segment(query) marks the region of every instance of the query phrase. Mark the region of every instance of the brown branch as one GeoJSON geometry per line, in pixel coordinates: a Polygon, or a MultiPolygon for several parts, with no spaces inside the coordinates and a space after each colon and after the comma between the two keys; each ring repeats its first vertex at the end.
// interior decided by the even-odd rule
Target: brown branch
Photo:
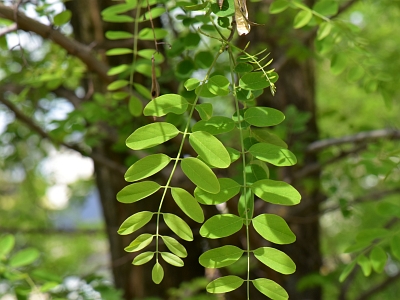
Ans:
{"type": "Polygon", "coordinates": [[[121,174],[125,173],[126,169],[125,167],[111,160],[106,157],[96,153],[90,153],[79,146],[79,145],[62,142],[55,140],[50,134],[45,131],[30,118],[26,115],[20,110],[11,102],[3,97],[0,97],[0,102],[4,104],[10,110],[14,113],[16,118],[22,122],[28,127],[34,131],[40,136],[50,141],[54,144],[58,144],[70,149],[74,150],[80,153],[81,155],[86,156],[92,158],[96,162],[116,171],[121,174]]]}
{"type": "Polygon", "coordinates": [[[371,296],[379,292],[380,292],[390,285],[396,282],[396,281],[400,279],[400,272],[394,276],[386,278],[384,281],[377,285],[371,288],[360,295],[356,300],[363,300],[370,299],[371,296]]]}
{"type": "Polygon", "coordinates": [[[95,54],[91,52],[90,48],[74,40],[70,39],[50,26],[45,25],[31,18],[20,12],[15,12],[14,8],[1,4],[0,5],[0,18],[2,18],[15,21],[19,29],[36,33],[45,39],[49,39],[51,40],[66,50],[70,54],[77,57],[92,71],[99,75],[102,80],[108,83],[112,82],[113,78],[107,75],[108,66],[101,61],[97,59],[95,54]]]}
{"type": "Polygon", "coordinates": [[[306,151],[309,153],[314,153],[319,152],[329,147],[334,146],[350,143],[354,144],[374,140],[386,138],[384,139],[400,139],[400,130],[392,129],[380,129],[371,131],[361,132],[354,135],[346,136],[339,138],[335,138],[318,141],[312,143],[307,147],[306,151]]]}

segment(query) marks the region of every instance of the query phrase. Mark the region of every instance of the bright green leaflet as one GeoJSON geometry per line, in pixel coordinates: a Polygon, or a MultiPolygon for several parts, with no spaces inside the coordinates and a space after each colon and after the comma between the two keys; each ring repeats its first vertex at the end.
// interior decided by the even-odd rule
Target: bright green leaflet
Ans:
{"type": "Polygon", "coordinates": [[[8,255],[13,248],[15,244],[15,238],[13,235],[9,234],[4,236],[0,239],[0,259],[5,256],[8,255]]]}
{"type": "Polygon", "coordinates": [[[273,281],[268,279],[262,278],[252,280],[253,286],[263,294],[274,300],[284,300],[289,299],[289,295],[287,293],[280,285],[273,281]]]}
{"type": "Polygon", "coordinates": [[[220,215],[216,215],[210,218],[201,226],[200,231],[200,235],[207,238],[212,239],[220,238],[232,235],[238,231],[243,227],[243,219],[235,215],[231,214],[222,214],[220,215]]]}
{"type": "Polygon", "coordinates": [[[172,196],[176,203],[185,214],[195,221],[201,224],[204,220],[204,215],[202,209],[196,200],[190,193],[183,189],[174,187],[175,188],[171,188],[171,192],[172,196]]]}
{"type": "Polygon", "coordinates": [[[230,118],[225,117],[221,116],[214,116],[207,120],[201,120],[197,122],[197,123],[193,125],[192,130],[193,132],[198,131],[204,131],[214,135],[225,133],[232,131],[235,127],[235,125],[234,121],[230,118]]]}
{"type": "Polygon", "coordinates": [[[272,108],[266,107],[250,107],[245,111],[244,116],[244,120],[250,124],[254,126],[261,127],[273,126],[277,125],[283,121],[284,121],[285,117],[283,113],[278,110],[272,108]]]}
{"type": "Polygon", "coordinates": [[[146,178],[155,174],[167,166],[171,160],[169,156],[162,154],[155,154],[147,156],[141,159],[135,163],[126,171],[125,176],[125,181],[132,182],[146,178]]]}
{"type": "Polygon", "coordinates": [[[252,146],[249,151],[253,156],[259,159],[270,163],[276,166],[291,166],[296,164],[297,160],[295,156],[292,152],[287,149],[271,144],[265,143],[259,143],[252,146]]]}
{"type": "Polygon", "coordinates": [[[131,234],[132,233],[141,228],[148,223],[151,219],[153,215],[153,213],[148,211],[141,211],[127,218],[121,225],[118,231],[118,234],[123,235],[131,234]]]}
{"type": "Polygon", "coordinates": [[[137,265],[142,265],[150,261],[154,256],[154,252],[143,252],[135,257],[132,263],[132,264],[137,265]]]}
{"type": "Polygon", "coordinates": [[[141,250],[147,246],[151,243],[154,237],[152,234],[145,233],[140,235],[133,241],[124,249],[127,252],[135,252],[141,250]]]}
{"type": "Polygon", "coordinates": [[[213,107],[211,103],[204,103],[196,105],[195,109],[197,110],[199,114],[201,119],[204,120],[208,120],[212,117],[213,113],[213,107]]]}
{"type": "Polygon", "coordinates": [[[375,246],[371,251],[369,258],[370,258],[371,264],[373,269],[378,273],[384,272],[383,271],[385,266],[388,258],[385,250],[383,250],[383,248],[379,246],[375,246]]]}
{"type": "Polygon", "coordinates": [[[287,224],[284,219],[279,216],[271,214],[262,214],[255,217],[252,221],[253,227],[263,238],[277,244],[288,244],[292,243],[297,239],[287,224]]]}
{"type": "Polygon", "coordinates": [[[221,247],[209,250],[204,253],[199,257],[199,261],[201,265],[207,268],[219,268],[227,266],[232,264],[236,262],[243,254],[245,251],[235,246],[230,245],[226,245],[221,247]]]}
{"type": "Polygon", "coordinates": [[[227,276],[221,277],[211,282],[207,285],[206,290],[210,293],[224,293],[232,291],[238,288],[243,284],[244,280],[241,278],[237,276],[233,275],[229,275],[227,276]]]}
{"type": "Polygon", "coordinates": [[[181,96],[176,94],[165,94],[154,99],[147,104],[142,112],[146,116],[153,116],[160,117],[165,115],[169,113],[182,114],[187,110],[188,104],[187,100],[181,96]]]}
{"type": "Polygon", "coordinates": [[[222,143],[216,138],[212,135],[206,132],[198,131],[191,134],[189,138],[189,141],[194,150],[196,151],[203,160],[213,166],[220,168],[227,168],[230,164],[230,157],[228,152],[222,143]]]}
{"type": "Polygon", "coordinates": [[[126,203],[133,203],[145,198],[153,194],[158,191],[161,187],[158,183],[151,181],[144,181],[142,182],[134,183],[127,186],[122,189],[117,195],[117,199],[119,202],[126,203]]]}
{"type": "Polygon", "coordinates": [[[258,260],[272,269],[280,273],[285,274],[291,274],[295,272],[296,266],[292,259],[288,255],[281,251],[270,247],[261,247],[253,251],[254,255],[258,260]]]}
{"type": "Polygon", "coordinates": [[[159,284],[163,279],[164,275],[164,271],[160,263],[158,262],[157,261],[152,270],[152,279],[154,283],[159,284]]]}
{"type": "Polygon", "coordinates": [[[240,189],[240,185],[235,181],[229,178],[220,178],[218,179],[220,186],[220,190],[218,193],[214,194],[205,191],[199,188],[195,188],[194,195],[199,203],[207,205],[215,205],[223,203],[227,201],[235,196],[239,193],[240,189]]]}
{"type": "Polygon", "coordinates": [[[262,72],[253,72],[251,73],[247,73],[243,75],[239,82],[240,87],[241,87],[248,90],[258,90],[263,89],[269,86],[270,85],[266,78],[265,74],[262,72]]]}
{"type": "Polygon", "coordinates": [[[230,83],[228,79],[224,76],[220,75],[215,75],[210,78],[206,84],[209,91],[213,94],[219,96],[225,96],[229,94],[229,87],[230,83]]]}
{"type": "Polygon", "coordinates": [[[189,179],[197,186],[205,191],[209,192],[214,194],[220,192],[220,185],[218,180],[216,176],[213,172],[205,163],[200,160],[196,158],[184,158],[181,162],[181,166],[182,170],[189,179]]]}
{"type": "Polygon", "coordinates": [[[184,266],[182,259],[175,255],[171,253],[167,252],[161,252],[161,257],[168,263],[172,265],[177,267],[181,267],[184,266]]]}
{"type": "Polygon", "coordinates": [[[181,238],[184,240],[188,241],[192,241],[193,239],[193,234],[189,226],[184,220],[177,216],[173,214],[167,213],[163,213],[163,218],[167,226],[176,234],[181,238]]]}
{"type": "Polygon", "coordinates": [[[361,254],[357,259],[357,263],[361,268],[363,272],[364,276],[368,276],[371,274],[372,270],[372,266],[371,262],[365,255],[361,254]]]}
{"type": "Polygon", "coordinates": [[[12,256],[9,261],[9,266],[15,268],[26,266],[33,263],[34,262],[38,259],[40,254],[38,250],[33,248],[28,248],[19,251],[12,256]]]}
{"type": "Polygon", "coordinates": [[[301,196],[299,192],[294,188],[286,182],[270,180],[269,179],[265,179],[255,182],[251,187],[251,188],[255,195],[266,201],[270,203],[282,205],[295,205],[300,203],[301,196]]]}
{"type": "Polygon", "coordinates": [[[179,243],[176,239],[168,236],[162,236],[162,239],[169,250],[176,255],[182,258],[187,257],[187,252],[184,246],[179,243]]]}
{"type": "Polygon", "coordinates": [[[163,143],[175,137],[179,134],[179,130],[173,125],[169,123],[163,122],[155,122],[157,123],[152,123],[139,128],[132,133],[126,141],[126,145],[130,148],[134,150],[140,150],[152,147],[163,143]]]}

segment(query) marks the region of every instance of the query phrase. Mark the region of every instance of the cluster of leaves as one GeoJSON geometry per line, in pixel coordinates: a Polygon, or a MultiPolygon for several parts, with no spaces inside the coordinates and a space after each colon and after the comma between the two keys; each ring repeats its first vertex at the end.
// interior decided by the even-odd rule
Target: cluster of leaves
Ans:
{"type": "MultiPolygon", "coordinates": [[[[178,137],[179,149],[174,158],[162,153],[154,153],[142,158],[129,167],[125,175],[126,180],[133,183],[122,189],[117,196],[118,201],[125,203],[135,203],[161,190],[162,194],[157,212],[140,211],[127,218],[117,232],[123,235],[134,233],[156,217],[156,232],[139,234],[125,249],[128,253],[140,251],[153,243],[156,250],[142,252],[135,257],[132,264],[139,265],[147,263],[155,257],[155,263],[152,270],[152,280],[158,284],[163,280],[164,272],[160,259],[174,266],[183,267],[187,252],[183,245],[174,237],[159,234],[161,221],[178,237],[186,241],[193,241],[193,232],[187,223],[176,214],[163,212],[162,206],[168,192],[183,213],[196,222],[203,223],[199,234],[205,238],[214,239],[227,237],[245,228],[247,244],[245,250],[231,244],[206,251],[199,258],[200,264],[207,268],[222,268],[235,263],[245,254],[247,261],[247,278],[231,275],[217,278],[206,286],[209,293],[223,293],[235,290],[246,281],[248,297],[250,282],[263,294],[273,299],[288,299],[287,292],[274,281],[264,278],[250,279],[250,254],[262,263],[283,274],[292,274],[295,270],[295,264],[286,254],[272,247],[250,248],[249,231],[251,227],[263,238],[275,244],[287,244],[295,242],[295,236],[282,217],[272,214],[262,214],[254,216],[254,201],[256,196],[265,201],[277,205],[294,205],[300,202],[300,194],[286,182],[271,180],[267,163],[278,167],[295,165],[297,159],[284,142],[264,128],[279,125],[285,118],[280,111],[266,107],[257,107],[255,99],[268,87],[275,92],[274,82],[279,78],[272,70],[265,70],[271,61],[262,65],[262,61],[269,55],[259,58],[263,51],[254,56],[233,46],[225,34],[234,35],[229,19],[234,13],[234,1],[225,1],[221,10],[216,3],[178,3],[186,15],[178,15],[189,27],[194,23],[202,23],[199,30],[186,32],[183,43],[175,42],[167,53],[173,57],[182,52],[175,49],[195,50],[202,37],[218,41],[214,51],[194,51],[194,61],[187,56],[177,64],[175,75],[185,81],[179,94],[163,94],[150,100],[143,109],[143,115],[162,119],[138,128],[126,139],[126,146],[137,151],[152,148],[178,137]],[[201,205],[222,205],[236,196],[238,200],[237,214],[229,212],[216,215],[205,221],[201,205]],[[235,109],[232,115],[215,115],[212,99],[232,99],[235,109]],[[196,187],[193,194],[178,186],[170,185],[179,168],[196,187]],[[214,170],[227,168],[237,161],[241,174],[238,180],[217,177],[214,170]],[[171,172],[166,182],[162,183],[146,179],[166,168],[172,162],[171,172]],[[240,136],[238,149],[228,147],[221,142],[228,133],[240,136]],[[230,67],[224,72],[216,72],[217,60],[225,55],[230,67]],[[202,80],[192,76],[196,68],[205,70],[206,74],[202,80]],[[187,142],[198,157],[192,157],[182,151],[187,142]],[[192,11],[202,12],[192,22],[187,21],[192,11]],[[161,251],[163,243],[169,251],[161,251]],[[196,111],[200,119],[195,121],[196,111]],[[176,122],[178,116],[181,122],[176,122]]],[[[154,50],[137,50],[135,45],[132,49],[111,49],[107,54],[118,55],[129,53],[140,56],[145,62],[138,64],[139,60],[134,59],[132,66],[116,66],[115,70],[123,69],[121,76],[109,86],[109,90],[119,90],[130,85],[140,94],[146,94],[141,86],[122,78],[135,71],[142,72],[140,66],[147,65],[146,74],[153,74],[150,70],[154,50]]],[[[148,19],[149,15],[158,16],[154,8],[141,16],[137,1],[127,1],[104,10],[102,17],[109,21],[118,22],[131,17],[119,14],[136,8],[136,18],[129,21],[148,19]]],[[[125,32],[110,32],[105,36],[112,38],[134,37],[138,39],[160,39],[165,37],[164,32],[154,29],[142,33],[145,29],[136,34],[125,32]]]]}

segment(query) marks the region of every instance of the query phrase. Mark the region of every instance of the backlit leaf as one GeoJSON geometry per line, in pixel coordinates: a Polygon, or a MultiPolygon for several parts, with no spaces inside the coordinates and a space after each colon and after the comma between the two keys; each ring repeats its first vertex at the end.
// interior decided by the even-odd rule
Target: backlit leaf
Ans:
{"type": "Polygon", "coordinates": [[[71,11],[67,9],[58,14],[54,16],[54,25],[59,26],[60,26],[66,23],[70,20],[72,15],[71,11]]]}
{"type": "Polygon", "coordinates": [[[118,4],[110,6],[103,10],[101,13],[102,16],[122,13],[128,12],[128,11],[133,9],[137,6],[135,5],[137,4],[133,5],[130,3],[120,3],[122,4],[118,4]]]}
{"type": "Polygon", "coordinates": [[[281,181],[276,181],[267,179],[263,179],[256,182],[250,187],[256,195],[260,198],[270,203],[282,205],[295,205],[301,202],[301,196],[297,190],[289,184],[285,182],[281,181]]]}
{"type": "Polygon", "coordinates": [[[185,266],[184,265],[184,264],[181,258],[180,258],[174,254],[167,252],[162,252],[160,253],[163,259],[168,263],[174,266],[181,267],[185,266]]]}
{"type": "Polygon", "coordinates": [[[172,124],[165,122],[156,122],[141,127],[136,130],[128,137],[126,141],[126,145],[130,148],[134,150],[139,150],[149,148],[163,143],[175,137],[179,134],[179,130],[172,124]]]}
{"type": "Polygon", "coordinates": [[[266,107],[250,107],[245,111],[244,116],[244,120],[250,124],[254,126],[261,127],[274,126],[282,122],[285,118],[284,114],[278,110],[272,108],[266,107]]]}
{"type": "Polygon", "coordinates": [[[263,238],[276,244],[288,244],[293,243],[296,239],[294,234],[289,227],[283,218],[279,216],[271,214],[262,214],[255,217],[252,221],[253,227],[263,238]]]}
{"type": "Polygon", "coordinates": [[[154,237],[152,234],[145,233],[140,235],[126,247],[123,249],[127,252],[135,252],[140,250],[144,248],[149,245],[152,241],[154,237]]]}
{"type": "Polygon", "coordinates": [[[200,85],[200,81],[198,79],[194,78],[189,78],[184,84],[184,88],[185,86],[186,90],[190,91],[194,90],[200,85]]]}
{"type": "Polygon", "coordinates": [[[201,119],[204,120],[208,120],[212,117],[213,113],[213,107],[211,103],[203,103],[196,105],[195,109],[197,110],[199,114],[201,119]]]}
{"type": "Polygon", "coordinates": [[[277,14],[287,9],[289,5],[289,1],[287,0],[276,0],[270,5],[269,9],[269,13],[272,14],[277,14]]]}
{"type": "Polygon", "coordinates": [[[201,224],[204,220],[204,214],[202,209],[196,200],[190,193],[183,189],[174,187],[175,188],[171,188],[171,193],[173,198],[176,203],[185,214],[195,221],[201,224]]]}
{"type": "Polygon", "coordinates": [[[169,250],[176,255],[183,258],[186,257],[187,257],[187,252],[184,246],[181,244],[174,238],[167,236],[161,236],[162,239],[169,250]]]}
{"type": "Polygon", "coordinates": [[[158,263],[157,261],[152,270],[152,279],[154,283],[158,284],[162,281],[164,276],[164,272],[163,268],[159,262],[158,263]]]}
{"type": "Polygon", "coordinates": [[[0,239],[0,260],[4,257],[8,255],[13,248],[15,244],[15,238],[13,235],[9,234],[7,234],[0,239]]]}
{"type": "Polygon", "coordinates": [[[105,34],[106,38],[111,40],[128,39],[129,39],[134,37],[132,33],[124,31],[107,31],[105,34]]]}
{"type": "Polygon", "coordinates": [[[245,89],[250,90],[258,90],[263,89],[269,86],[270,84],[265,75],[263,72],[250,72],[252,73],[247,73],[242,76],[239,82],[239,86],[245,89]]]}
{"type": "Polygon", "coordinates": [[[230,158],[229,154],[222,143],[219,140],[209,133],[201,131],[198,131],[191,134],[189,138],[189,142],[193,148],[204,161],[213,166],[220,168],[227,168],[230,164],[230,158]]]}
{"type": "Polygon", "coordinates": [[[373,269],[378,273],[384,272],[383,271],[385,266],[388,258],[386,253],[383,249],[383,248],[379,246],[375,246],[371,251],[370,256],[369,256],[372,266],[373,269]]]}
{"type": "Polygon", "coordinates": [[[171,158],[163,153],[157,154],[149,155],[141,159],[133,164],[126,172],[124,177],[127,182],[132,182],[146,178],[155,174],[167,166],[171,160],[171,158]]]}
{"type": "Polygon", "coordinates": [[[187,177],[197,186],[205,191],[209,192],[214,194],[220,192],[220,186],[218,180],[216,176],[213,172],[205,163],[200,160],[196,158],[188,157],[190,158],[184,158],[181,162],[181,166],[182,170],[187,177]]]}
{"type": "Polygon", "coordinates": [[[347,54],[342,53],[338,53],[338,54],[333,55],[331,61],[331,68],[330,66],[331,71],[334,75],[338,75],[342,73],[345,69],[348,63],[347,54]]]}
{"type": "Polygon", "coordinates": [[[211,205],[215,205],[220,204],[229,200],[239,193],[240,189],[240,185],[235,181],[229,178],[220,178],[218,179],[220,186],[220,190],[218,193],[214,194],[205,191],[197,187],[194,192],[195,197],[200,204],[211,205]]]}
{"type": "Polygon", "coordinates": [[[152,40],[156,39],[157,40],[165,38],[167,36],[168,32],[167,30],[160,28],[144,28],[139,32],[138,37],[138,39],[143,40],[152,40]]]}
{"type": "Polygon", "coordinates": [[[291,166],[296,164],[297,160],[295,156],[292,152],[287,149],[271,144],[267,143],[259,143],[252,146],[249,151],[253,156],[259,159],[270,163],[276,166],[291,166]]]}
{"type": "Polygon", "coordinates": [[[332,22],[324,22],[320,24],[317,33],[317,40],[321,40],[328,36],[331,31],[332,27],[332,22]]]}
{"type": "Polygon", "coordinates": [[[306,26],[311,20],[313,15],[311,10],[307,9],[308,10],[303,10],[299,12],[298,13],[295,18],[294,21],[293,27],[297,29],[306,26]]]}
{"type": "MultiPolygon", "coordinates": [[[[125,64],[122,64],[116,67],[111,68],[107,73],[107,75],[112,76],[120,74],[124,72],[129,69],[129,66],[125,64]]],[[[121,93],[126,93],[124,92],[118,92],[121,93]]],[[[124,98],[126,98],[125,96],[124,98]]]]}
{"type": "Polygon", "coordinates": [[[243,227],[243,219],[235,215],[231,214],[219,214],[221,215],[216,215],[210,218],[201,226],[200,231],[200,235],[207,238],[212,239],[220,238],[232,235],[238,231],[243,227]]]}
{"type": "Polygon", "coordinates": [[[24,266],[31,264],[36,261],[39,257],[39,251],[36,249],[32,248],[28,248],[19,251],[12,256],[9,261],[9,266],[13,268],[16,268],[24,266]]]}
{"type": "Polygon", "coordinates": [[[295,272],[296,266],[292,259],[288,255],[281,251],[270,247],[261,247],[253,251],[255,257],[261,262],[272,269],[282,274],[291,274],[295,272]]]}
{"type": "Polygon", "coordinates": [[[113,82],[107,86],[107,89],[110,91],[112,91],[120,89],[127,86],[130,83],[126,80],[117,80],[113,82]]]}
{"type": "Polygon", "coordinates": [[[142,265],[150,261],[154,256],[154,252],[143,252],[135,257],[132,263],[134,265],[142,265]]]}
{"type": "Polygon", "coordinates": [[[153,194],[158,191],[161,187],[158,183],[151,181],[144,181],[142,182],[134,183],[127,186],[122,189],[117,195],[117,199],[119,202],[126,203],[132,203],[136,202],[153,194]]]}
{"type": "Polygon", "coordinates": [[[163,218],[167,226],[177,235],[184,240],[188,241],[192,241],[193,239],[193,234],[189,226],[184,220],[177,216],[173,214],[167,213],[163,213],[163,218]]]}
{"type": "Polygon", "coordinates": [[[229,94],[229,87],[230,83],[228,79],[224,76],[220,75],[217,75],[210,77],[206,85],[207,85],[208,90],[212,93],[219,96],[225,96],[229,94]]]}
{"type": "Polygon", "coordinates": [[[169,113],[179,114],[183,114],[186,110],[188,106],[186,99],[179,95],[175,94],[165,94],[154,99],[148,103],[145,107],[143,112],[145,116],[155,116],[160,117],[165,115],[169,113]]]}
{"type": "Polygon", "coordinates": [[[201,265],[207,268],[219,268],[227,266],[232,264],[236,262],[243,254],[245,251],[235,246],[230,245],[226,245],[221,247],[209,250],[204,253],[199,257],[199,261],[201,265]]]}
{"type": "Polygon", "coordinates": [[[118,231],[118,234],[122,235],[126,235],[132,233],[141,228],[148,223],[151,219],[153,215],[153,213],[148,211],[141,211],[127,218],[121,225],[118,231]]]}
{"type": "Polygon", "coordinates": [[[221,116],[214,116],[207,120],[201,120],[197,122],[197,123],[193,125],[192,130],[193,132],[198,131],[204,131],[214,135],[220,134],[232,131],[235,127],[235,125],[234,121],[230,118],[225,117],[221,116]]]}
{"type": "Polygon", "coordinates": [[[219,17],[227,17],[231,16],[235,13],[234,0],[224,0],[221,9],[219,6],[215,1],[211,6],[212,12],[218,16],[219,17]]]}
{"type": "Polygon", "coordinates": [[[285,300],[289,299],[289,295],[288,294],[283,287],[282,287],[277,283],[269,279],[263,278],[257,278],[259,279],[252,280],[252,282],[255,288],[263,294],[273,300],[285,300]]]}
{"type": "Polygon", "coordinates": [[[207,292],[212,293],[224,293],[232,291],[238,288],[243,284],[244,280],[241,278],[237,276],[233,275],[229,275],[227,276],[221,277],[216,279],[208,284],[206,287],[207,292]]]}
{"type": "Polygon", "coordinates": [[[371,274],[372,270],[372,268],[371,261],[363,254],[357,258],[357,262],[360,266],[363,272],[364,276],[368,276],[367,277],[371,274]]]}

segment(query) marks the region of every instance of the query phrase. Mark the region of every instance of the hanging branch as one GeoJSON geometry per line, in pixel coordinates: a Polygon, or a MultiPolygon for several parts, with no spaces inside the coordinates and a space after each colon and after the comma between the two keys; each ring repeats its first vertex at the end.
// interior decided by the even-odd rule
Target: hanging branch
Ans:
{"type": "Polygon", "coordinates": [[[45,131],[29,117],[27,116],[21,111],[10,101],[0,96],[0,101],[14,113],[16,118],[22,122],[28,127],[34,131],[40,136],[50,141],[54,144],[58,144],[78,152],[82,155],[91,158],[96,162],[116,171],[121,174],[125,174],[126,168],[123,166],[118,164],[104,156],[100,155],[96,153],[89,153],[78,145],[74,144],[69,144],[65,142],[61,142],[54,139],[49,133],[45,131]]]}

